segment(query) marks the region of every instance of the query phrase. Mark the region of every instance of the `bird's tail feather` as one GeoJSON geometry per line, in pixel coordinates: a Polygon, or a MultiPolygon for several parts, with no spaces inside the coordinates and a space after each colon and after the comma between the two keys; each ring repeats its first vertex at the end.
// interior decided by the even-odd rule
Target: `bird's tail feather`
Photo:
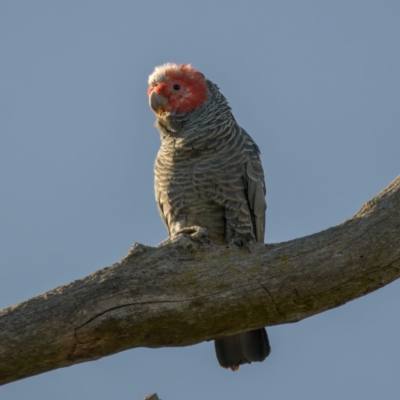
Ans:
{"type": "Polygon", "coordinates": [[[225,368],[231,368],[234,372],[238,369],[240,365],[253,362],[261,362],[269,355],[271,350],[267,333],[264,328],[254,330],[245,332],[215,340],[215,348],[218,361],[221,366],[225,368]]]}

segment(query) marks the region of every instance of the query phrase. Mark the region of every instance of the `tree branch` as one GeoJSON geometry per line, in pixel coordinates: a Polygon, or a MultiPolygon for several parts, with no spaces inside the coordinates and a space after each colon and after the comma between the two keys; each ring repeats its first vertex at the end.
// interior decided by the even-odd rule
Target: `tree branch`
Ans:
{"type": "Polygon", "coordinates": [[[386,285],[400,276],[400,175],[381,193],[363,206],[359,213],[340,225],[312,235],[283,243],[265,245],[253,242],[243,249],[220,246],[209,243],[205,231],[199,228],[191,235],[187,234],[171,237],[156,248],[135,244],[125,258],[113,265],[0,312],[0,385],[58,368],[96,359],[135,347],[184,346],[249,329],[297,321],[340,305],[386,285]]]}
{"type": "Polygon", "coordinates": [[[142,399],[143,400],[161,400],[156,393],[152,394],[151,394],[142,399]]]}

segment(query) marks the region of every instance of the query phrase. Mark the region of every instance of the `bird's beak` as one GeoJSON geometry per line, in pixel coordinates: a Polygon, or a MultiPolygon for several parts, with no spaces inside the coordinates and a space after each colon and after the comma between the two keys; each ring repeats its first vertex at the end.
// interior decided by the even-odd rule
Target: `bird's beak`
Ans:
{"type": "Polygon", "coordinates": [[[157,93],[153,90],[150,95],[149,98],[149,102],[150,106],[155,113],[159,116],[165,111],[165,107],[168,102],[167,98],[157,93]]]}

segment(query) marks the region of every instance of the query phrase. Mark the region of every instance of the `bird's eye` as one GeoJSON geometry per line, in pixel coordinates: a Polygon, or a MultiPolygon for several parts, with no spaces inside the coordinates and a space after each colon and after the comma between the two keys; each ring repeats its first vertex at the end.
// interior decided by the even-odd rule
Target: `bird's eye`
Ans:
{"type": "Polygon", "coordinates": [[[181,88],[182,87],[178,84],[174,84],[173,87],[174,90],[180,90],[181,88]]]}

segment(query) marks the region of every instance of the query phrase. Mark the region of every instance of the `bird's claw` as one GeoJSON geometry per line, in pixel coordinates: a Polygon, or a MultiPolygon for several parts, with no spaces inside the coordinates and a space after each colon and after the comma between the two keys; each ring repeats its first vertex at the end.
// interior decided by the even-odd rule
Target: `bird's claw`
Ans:
{"type": "Polygon", "coordinates": [[[234,247],[241,248],[246,247],[248,242],[244,239],[243,238],[239,238],[237,237],[232,239],[229,245],[230,247],[234,247]]]}
{"type": "Polygon", "coordinates": [[[187,227],[183,228],[177,232],[176,231],[175,235],[179,235],[183,234],[190,235],[191,239],[195,241],[197,241],[208,242],[209,240],[208,233],[206,229],[199,226],[190,226],[192,227],[187,227]]]}
{"type": "Polygon", "coordinates": [[[232,247],[246,250],[250,253],[249,243],[247,240],[243,238],[238,237],[232,239],[229,244],[229,247],[234,248],[232,247]]]}

